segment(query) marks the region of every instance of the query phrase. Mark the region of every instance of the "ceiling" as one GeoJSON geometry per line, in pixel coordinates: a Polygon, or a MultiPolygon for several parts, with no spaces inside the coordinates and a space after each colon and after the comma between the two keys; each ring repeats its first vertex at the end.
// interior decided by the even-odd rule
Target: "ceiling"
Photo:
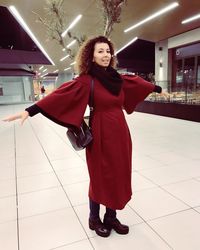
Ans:
{"type": "MultiPolygon", "coordinates": [[[[122,7],[121,22],[114,25],[114,29],[111,35],[111,38],[118,50],[120,48],[136,36],[140,39],[153,42],[157,42],[193,29],[200,27],[200,19],[184,25],[180,22],[191,16],[199,13],[200,7],[200,0],[178,0],[179,6],[165,14],[124,34],[124,30],[171,3],[175,1],[171,0],[155,0],[151,1],[131,0],[127,0],[127,4],[122,7]]],[[[43,24],[36,22],[37,17],[33,12],[38,13],[41,17],[45,17],[45,10],[44,10],[46,1],[36,0],[0,0],[0,6],[7,6],[14,5],[23,18],[55,64],[55,66],[48,66],[48,72],[52,72],[56,69],[62,70],[70,65],[70,63],[73,61],[69,58],[60,63],[60,59],[66,55],[66,52],[62,52],[62,47],[54,40],[48,39],[46,29],[43,24]]],[[[66,18],[68,25],[79,14],[83,15],[81,21],[76,24],[72,31],[77,35],[83,35],[92,36],[102,34],[102,13],[97,4],[98,0],[79,0],[67,1],[65,0],[63,7],[66,13],[66,18]]],[[[14,49],[23,49],[31,51],[40,51],[37,47],[27,36],[20,27],[16,27],[17,25],[4,14],[1,13],[1,22],[0,33],[3,38],[0,44],[0,48],[4,48],[8,42],[13,40],[17,41],[14,49]],[[4,16],[4,24],[2,20],[4,16]],[[11,24],[13,28],[9,28],[11,24]],[[16,35],[16,29],[18,35],[16,35]]],[[[68,43],[72,41],[70,38],[66,38],[68,43]]],[[[36,65],[37,69],[40,65],[36,65]]]]}

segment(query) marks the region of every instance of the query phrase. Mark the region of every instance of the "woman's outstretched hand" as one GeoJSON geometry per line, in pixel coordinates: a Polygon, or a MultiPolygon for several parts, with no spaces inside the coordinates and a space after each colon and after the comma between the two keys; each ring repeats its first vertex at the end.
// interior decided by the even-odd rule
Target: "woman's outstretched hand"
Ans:
{"type": "Polygon", "coordinates": [[[20,124],[23,125],[24,121],[29,117],[29,113],[27,111],[23,111],[23,112],[18,113],[4,118],[3,121],[8,122],[13,121],[15,120],[20,119],[20,124]]]}

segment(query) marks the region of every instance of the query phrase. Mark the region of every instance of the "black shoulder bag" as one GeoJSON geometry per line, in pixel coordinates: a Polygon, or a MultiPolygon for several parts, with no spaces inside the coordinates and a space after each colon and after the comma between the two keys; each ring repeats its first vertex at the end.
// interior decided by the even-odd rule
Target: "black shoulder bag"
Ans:
{"type": "Polygon", "coordinates": [[[89,104],[90,112],[89,116],[85,117],[84,118],[81,124],[80,128],[75,127],[71,127],[67,130],[66,134],[70,142],[75,150],[78,151],[83,149],[87,147],[87,146],[93,139],[91,131],[90,120],[92,115],[93,109],[93,99],[94,85],[94,81],[92,78],[91,82],[90,93],[89,104]]]}

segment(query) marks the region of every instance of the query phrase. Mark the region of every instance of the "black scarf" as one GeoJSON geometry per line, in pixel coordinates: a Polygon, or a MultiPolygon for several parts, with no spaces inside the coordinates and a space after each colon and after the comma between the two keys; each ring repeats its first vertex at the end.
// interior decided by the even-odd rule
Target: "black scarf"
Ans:
{"type": "Polygon", "coordinates": [[[119,95],[122,85],[123,80],[122,79],[120,75],[115,69],[110,66],[106,68],[98,65],[95,63],[94,62],[89,73],[93,76],[96,77],[105,88],[114,95],[119,95]]]}

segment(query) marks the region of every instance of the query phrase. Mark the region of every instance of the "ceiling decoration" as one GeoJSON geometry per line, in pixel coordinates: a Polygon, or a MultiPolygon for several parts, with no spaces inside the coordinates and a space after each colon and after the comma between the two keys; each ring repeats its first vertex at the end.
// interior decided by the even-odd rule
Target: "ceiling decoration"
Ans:
{"type": "MultiPolygon", "coordinates": [[[[173,0],[156,0],[152,1],[130,0],[126,0],[121,8],[120,22],[116,23],[112,26],[113,30],[110,36],[115,45],[117,50],[124,46],[128,42],[132,40],[136,36],[140,39],[153,42],[160,41],[196,28],[200,27],[200,19],[197,19],[192,22],[183,24],[181,22],[190,17],[199,13],[200,7],[200,0],[178,0],[179,6],[167,13],[141,25],[134,29],[125,33],[124,30],[137,23],[161,9],[174,2],[173,0]]],[[[58,69],[63,71],[64,69],[69,67],[73,60],[69,57],[62,61],[59,60],[67,55],[67,51],[63,51],[60,45],[54,40],[48,38],[46,27],[37,22],[35,13],[44,18],[45,16],[45,11],[44,9],[45,1],[33,0],[0,0],[0,5],[8,7],[14,5],[33,32],[55,64],[55,66],[48,66],[48,72],[52,72],[58,69]]],[[[103,22],[103,14],[100,8],[97,0],[75,0],[71,1],[63,1],[63,9],[70,21],[64,25],[68,26],[79,14],[83,15],[81,19],[73,29],[73,36],[72,37],[66,36],[66,45],[70,44],[74,39],[74,37],[79,37],[83,34],[88,37],[102,34],[103,22]]],[[[1,37],[0,46],[3,48],[14,45],[12,49],[35,51],[39,51],[38,47],[28,38],[26,39],[27,34],[24,34],[19,26],[15,24],[10,30],[9,28],[12,23],[6,15],[3,20],[3,15],[0,15],[1,20],[0,33],[1,37]],[[16,33],[17,32],[18,38],[16,38],[16,33]]],[[[74,44],[73,46],[78,46],[74,44]]]]}
{"type": "MultiPolygon", "coordinates": [[[[60,61],[63,61],[63,58],[67,58],[74,59],[77,51],[77,47],[80,47],[87,38],[87,35],[83,33],[79,33],[78,35],[74,35],[73,28],[76,24],[82,17],[81,13],[74,19],[70,25],[68,25],[68,17],[64,9],[64,0],[47,0],[44,9],[45,13],[44,17],[33,11],[32,11],[37,17],[37,21],[44,25],[46,29],[46,33],[49,40],[53,40],[57,41],[59,45],[61,45],[63,51],[67,52],[67,56],[63,57],[60,61]],[[70,39],[74,39],[68,44],[67,44],[66,35],[70,39]],[[77,43],[76,49],[72,49],[71,46],[75,44],[77,43]]],[[[109,38],[113,30],[113,25],[116,23],[120,23],[120,18],[122,10],[123,5],[128,2],[125,0],[97,0],[97,11],[101,11],[103,15],[102,26],[102,31],[99,31],[99,35],[103,35],[109,38]]]]}

